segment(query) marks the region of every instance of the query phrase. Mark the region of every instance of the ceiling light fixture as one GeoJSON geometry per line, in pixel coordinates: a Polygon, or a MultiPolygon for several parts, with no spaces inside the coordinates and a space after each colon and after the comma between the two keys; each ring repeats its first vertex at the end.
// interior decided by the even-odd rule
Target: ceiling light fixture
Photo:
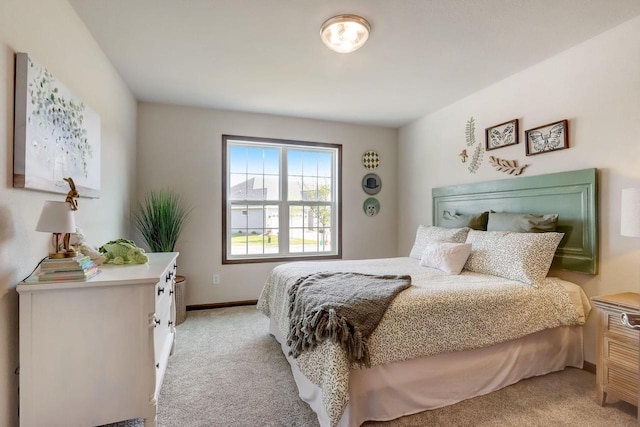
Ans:
{"type": "Polygon", "coordinates": [[[360,16],[349,14],[344,14],[332,17],[324,22],[321,27],[320,35],[323,42],[329,49],[339,53],[349,53],[355,51],[363,46],[368,39],[371,28],[369,22],[360,16]]]}

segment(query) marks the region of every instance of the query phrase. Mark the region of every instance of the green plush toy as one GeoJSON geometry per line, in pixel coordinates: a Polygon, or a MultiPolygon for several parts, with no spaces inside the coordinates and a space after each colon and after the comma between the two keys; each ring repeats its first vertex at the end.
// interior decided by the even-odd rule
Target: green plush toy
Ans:
{"type": "Polygon", "coordinates": [[[105,264],[113,261],[113,263],[119,265],[129,263],[144,264],[148,262],[148,258],[143,249],[138,247],[132,240],[118,239],[108,242],[99,248],[99,252],[105,255],[105,264]]]}

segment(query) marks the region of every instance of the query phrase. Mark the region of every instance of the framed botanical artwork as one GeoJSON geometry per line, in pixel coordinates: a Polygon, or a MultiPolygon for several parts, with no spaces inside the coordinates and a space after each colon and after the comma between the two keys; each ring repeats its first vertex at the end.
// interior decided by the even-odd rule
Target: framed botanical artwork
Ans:
{"type": "Polygon", "coordinates": [[[525,131],[526,147],[526,155],[528,156],[569,148],[568,141],[568,120],[562,120],[525,131]]]}
{"type": "Polygon", "coordinates": [[[518,119],[513,119],[513,120],[493,126],[485,129],[486,145],[486,151],[517,144],[519,143],[518,119]]]}
{"type": "Polygon", "coordinates": [[[15,109],[13,187],[66,194],[70,188],[64,178],[72,178],[81,196],[95,198],[100,196],[100,148],[101,124],[99,115],[81,100],[76,97],[68,88],[54,77],[52,73],[26,53],[17,53],[15,71],[15,109]]]}

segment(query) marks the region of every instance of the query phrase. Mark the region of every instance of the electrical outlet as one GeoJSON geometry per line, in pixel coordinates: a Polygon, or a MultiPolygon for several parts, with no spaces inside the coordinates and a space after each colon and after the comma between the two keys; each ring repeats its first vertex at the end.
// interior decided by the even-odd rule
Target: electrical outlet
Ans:
{"type": "Polygon", "coordinates": [[[214,274],[213,277],[213,284],[220,284],[220,274],[214,274]]]}

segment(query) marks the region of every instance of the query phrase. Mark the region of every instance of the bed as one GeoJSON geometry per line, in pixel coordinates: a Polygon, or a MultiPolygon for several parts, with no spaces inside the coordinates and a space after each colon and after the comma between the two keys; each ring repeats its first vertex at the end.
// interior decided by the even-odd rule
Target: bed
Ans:
{"type": "MultiPolygon", "coordinates": [[[[288,263],[275,268],[267,280],[257,307],[270,318],[270,331],[279,342],[289,362],[301,397],[316,413],[321,426],[357,426],[368,420],[382,421],[448,405],[497,390],[522,379],[563,369],[568,366],[583,367],[582,326],[590,311],[589,300],[578,285],[556,278],[546,277],[551,262],[558,268],[595,274],[597,263],[596,170],[578,171],[468,185],[433,189],[433,226],[424,226],[424,233],[445,233],[450,237],[463,228],[442,228],[446,214],[469,215],[485,211],[536,214],[557,213],[557,231],[546,233],[519,233],[466,230],[464,242],[471,240],[474,250],[464,265],[472,269],[455,274],[433,267],[424,255],[429,251],[420,245],[420,227],[410,256],[375,260],[288,263]],[[353,366],[341,346],[329,340],[292,357],[287,340],[290,328],[291,287],[319,271],[332,273],[349,272],[380,276],[387,275],[410,276],[412,285],[394,298],[367,342],[371,367],[353,366]],[[525,279],[520,278],[521,269],[511,269],[503,274],[500,263],[497,276],[483,271],[486,259],[478,258],[483,246],[497,247],[491,239],[506,237],[526,251],[536,250],[539,241],[557,240],[543,271],[525,271],[525,279]],[[473,268],[473,259],[480,261],[481,268],[473,268]]],[[[427,245],[445,245],[438,240],[427,245]]]]}

